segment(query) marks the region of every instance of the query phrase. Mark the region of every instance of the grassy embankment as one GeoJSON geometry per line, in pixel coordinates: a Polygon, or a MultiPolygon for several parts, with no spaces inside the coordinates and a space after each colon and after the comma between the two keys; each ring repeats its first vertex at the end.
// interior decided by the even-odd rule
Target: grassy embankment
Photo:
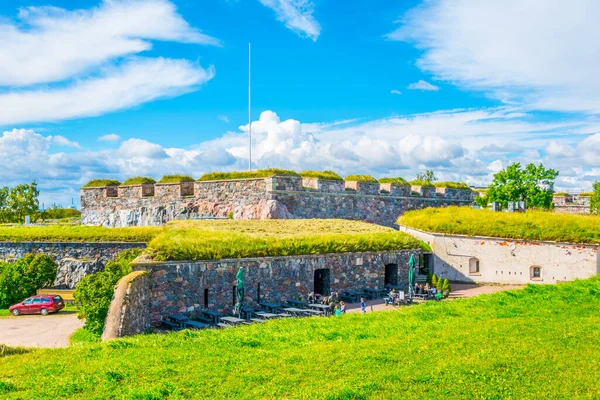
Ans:
{"type": "Polygon", "coordinates": [[[281,320],[222,331],[182,332],[165,335],[145,335],[102,343],[79,345],[67,349],[39,350],[0,358],[0,398],[72,398],[283,398],[356,399],[377,398],[594,398],[600,390],[600,330],[596,328],[600,323],[600,276],[591,279],[555,285],[532,285],[520,290],[446,302],[433,302],[389,312],[346,315],[342,317],[281,320]]]}
{"type": "Polygon", "coordinates": [[[468,207],[448,207],[446,208],[431,208],[415,211],[409,211],[398,219],[399,224],[430,232],[476,236],[484,236],[504,238],[536,240],[552,241],[587,244],[600,244],[600,218],[596,216],[558,214],[551,212],[529,210],[525,213],[517,213],[495,212],[489,210],[475,209],[468,207]]]}
{"type": "Polygon", "coordinates": [[[165,229],[162,227],[139,227],[117,228],[110,228],[90,226],[72,226],[66,225],[62,226],[58,225],[54,226],[0,226],[0,241],[17,242],[25,242],[29,241],[34,242],[148,242],[165,229]]]}

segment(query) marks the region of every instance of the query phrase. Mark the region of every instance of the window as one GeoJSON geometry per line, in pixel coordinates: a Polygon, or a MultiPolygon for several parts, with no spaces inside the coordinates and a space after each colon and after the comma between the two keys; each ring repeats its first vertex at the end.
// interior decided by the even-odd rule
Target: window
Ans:
{"type": "Polygon", "coordinates": [[[43,299],[41,298],[35,298],[33,302],[35,304],[41,304],[43,301],[43,299]]]}
{"type": "Polygon", "coordinates": [[[23,304],[28,305],[28,304],[32,304],[34,299],[30,298],[28,299],[26,299],[23,303],[23,304]]]}
{"type": "Polygon", "coordinates": [[[531,267],[530,276],[532,280],[541,280],[541,269],[543,269],[539,266],[533,266],[531,267]]]}
{"type": "Polygon", "coordinates": [[[469,273],[472,274],[479,274],[480,272],[480,267],[479,260],[476,258],[471,258],[469,261],[469,273]]]}

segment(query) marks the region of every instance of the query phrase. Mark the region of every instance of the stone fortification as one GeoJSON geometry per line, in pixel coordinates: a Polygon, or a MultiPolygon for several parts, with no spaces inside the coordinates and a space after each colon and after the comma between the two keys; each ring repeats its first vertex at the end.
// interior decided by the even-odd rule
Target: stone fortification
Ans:
{"type": "Polygon", "coordinates": [[[110,227],[162,225],[171,220],[213,217],[245,219],[338,218],[363,220],[393,227],[397,217],[406,210],[453,205],[467,205],[473,202],[472,190],[398,185],[363,182],[328,180],[290,176],[275,176],[267,178],[191,182],[164,184],[152,184],[104,187],[86,187],[81,189],[82,224],[99,225],[110,227]]]}
{"type": "Polygon", "coordinates": [[[9,262],[21,258],[28,253],[41,253],[49,255],[57,264],[57,277],[52,287],[56,288],[73,289],[84,276],[103,270],[107,261],[115,258],[122,251],[137,248],[146,248],[146,243],[125,243],[121,242],[113,243],[78,243],[32,242],[0,242],[0,259],[9,262]]]}
{"type": "Polygon", "coordinates": [[[150,311],[151,325],[157,326],[166,315],[177,313],[195,313],[205,309],[226,313],[232,310],[236,300],[236,274],[241,266],[245,270],[245,306],[256,306],[259,301],[268,301],[283,302],[287,299],[306,298],[309,292],[314,291],[326,296],[333,291],[341,291],[368,287],[375,288],[383,288],[386,283],[403,286],[408,280],[408,261],[411,254],[420,254],[420,250],[413,251],[388,251],[295,256],[233,259],[225,259],[217,261],[184,261],[158,262],[138,261],[133,264],[134,270],[147,271],[150,277],[149,294],[146,309],[150,311]]]}
{"type": "Polygon", "coordinates": [[[553,197],[554,210],[558,213],[569,214],[590,214],[590,201],[591,195],[583,193],[578,195],[570,194],[555,194],[553,197]]]}

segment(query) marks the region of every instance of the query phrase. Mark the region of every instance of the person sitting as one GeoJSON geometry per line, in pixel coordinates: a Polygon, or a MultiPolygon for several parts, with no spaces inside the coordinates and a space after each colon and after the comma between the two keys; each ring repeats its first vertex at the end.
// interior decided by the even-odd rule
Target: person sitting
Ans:
{"type": "Polygon", "coordinates": [[[420,294],[421,292],[421,288],[419,284],[417,283],[415,283],[414,288],[414,293],[416,294],[420,294]]]}
{"type": "Polygon", "coordinates": [[[437,293],[437,290],[435,286],[432,286],[431,290],[430,291],[431,294],[430,294],[432,298],[435,298],[437,293]]]}
{"type": "Polygon", "coordinates": [[[321,299],[321,304],[326,305],[328,305],[328,297],[326,296],[321,299]]]}
{"type": "Polygon", "coordinates": [[[346,312],[346,307],[345,302],[341,301],[340,304],[340,310],[342,314],[345,314],[346,312]]]}
{"type": "Polygon", "coordinates": [[[308,296],[308,302],[311,304],[315,303],[316,299],[315,294],[314,292],[310,292],[310,294],[308,296]]]}
{"type": "Polygon", "coordinates": [[[385,299],[385,303],[386,307],[390,302],[393,305],[398,295],[397,294],[394,288],[392,291],[387,295],[389,296],[385,299]]]}

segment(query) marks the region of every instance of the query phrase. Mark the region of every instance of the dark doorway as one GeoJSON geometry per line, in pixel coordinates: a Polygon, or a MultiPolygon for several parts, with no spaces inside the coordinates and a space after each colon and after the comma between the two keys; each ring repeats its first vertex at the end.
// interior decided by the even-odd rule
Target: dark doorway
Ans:
{"type": "Polygon", "coordinates": [[[419,274],[422,275],[428,275],[431,271],[432,273],[433,254],[422,254],[421,257],[419,268],[419,274]]]}
{"type": "Polygon", "coordinates": [[[204,290],[204,308],[208,308],[209,306],[209,290],[210,289],[206,288],[204,290]]]}
{"type": "Polygon", "coordinates": [[[389,285],[394,286],[398,286],[398,268],[397,264],[387,264],[389,265],[385,265],[385,269],[384,286],[388,286],[389,285]]]}
{"type": "Polygon", "coordinates": [[[329,296],[330,292],[330,269],[317,269],[314,273],[314,291],[319,294],[323,296],[329,296]]]}

